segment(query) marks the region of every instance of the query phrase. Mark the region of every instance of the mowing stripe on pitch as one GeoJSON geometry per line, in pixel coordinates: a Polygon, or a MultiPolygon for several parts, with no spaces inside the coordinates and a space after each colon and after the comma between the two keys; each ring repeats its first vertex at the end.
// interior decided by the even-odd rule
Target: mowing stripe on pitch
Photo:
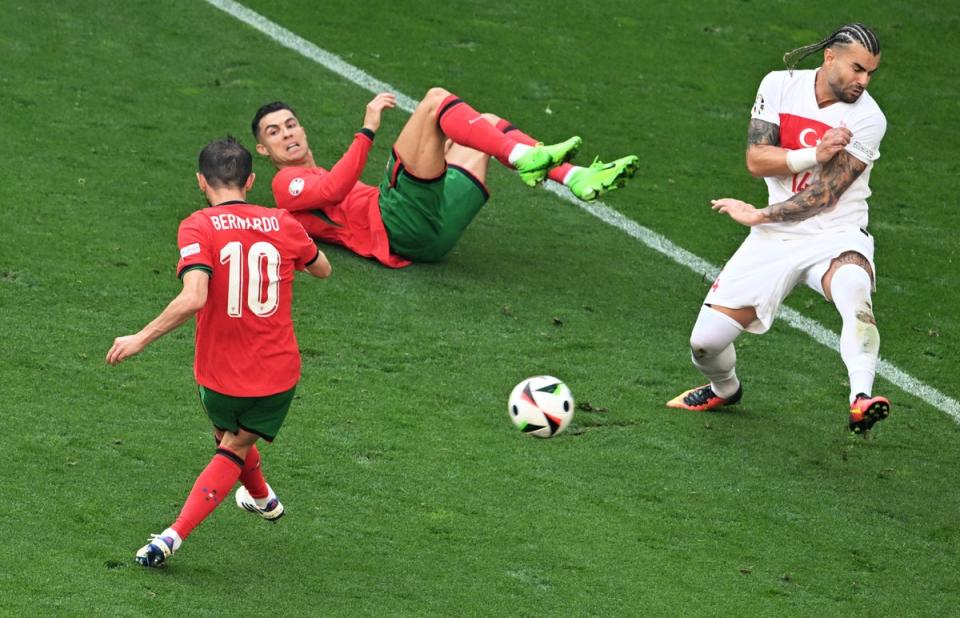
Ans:
{"type": "MultiPolygon", "coordinates": [[[[371,93],[388,92],[396,93],[398,107],[410,113],[414,111],[418,101],[400,93],[391,85],[374,78],[365,72],[239,3],[232,0],[205,0],[210,4],[263,33],[281,45],[319,64],[371,93]]],[[[719,268],[673,243],[665,237],[639,224],[600,202],[586,203],[579,201],[560,185],[549,181],[545,187],[560,198],[577,206],[604,222],[617,228],[674,261],[710,278],[716,277],[719,268]]],[[[878,374],[904,391],[917,397],[951,416],[956,422],[960,422],[960,403],[940,391],[921,382],[887,361],[881,359],[876,370],[878,374]]],[[[820,324],[785,306],[778,316],[789,325],[835,351],[839,351],[839,336],[820,324]]]]}

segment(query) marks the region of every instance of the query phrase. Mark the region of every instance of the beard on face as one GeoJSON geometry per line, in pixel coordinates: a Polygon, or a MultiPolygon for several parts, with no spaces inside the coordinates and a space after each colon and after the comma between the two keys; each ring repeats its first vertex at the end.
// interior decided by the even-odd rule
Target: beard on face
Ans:
{"type": "Polygon", "coordinates": [[[865,90],[857,86],[851,85],[846,88],[831,83],[830,86],[836,98],[841,101],[849,104],[857,101],[865,90]]]}

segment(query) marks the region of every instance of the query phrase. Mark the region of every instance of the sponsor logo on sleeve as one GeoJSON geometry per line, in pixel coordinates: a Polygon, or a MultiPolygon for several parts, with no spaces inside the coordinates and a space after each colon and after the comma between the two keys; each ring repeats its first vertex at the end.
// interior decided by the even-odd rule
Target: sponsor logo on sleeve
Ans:
{"type": "Polygon", "coordinates": [[[760,115],[764,112],[765,103],[764,99],[762,95],[758,93],[752,111],[753,115],[760,115]]]}
{"type": "Polygon", "coordinates": [[[192,255],[198,254],[201,251],[199,243],[192,243],[180,249],[180,254],[181,258],[186,258],[192,255]]]}
{"type": "Polygon", "coordinates": [[[291,180],[289,184],[288,189],[289,194],[293,197],[297,197],[301,194],[305,184],[303,178],[298,177],[291,180]]]}

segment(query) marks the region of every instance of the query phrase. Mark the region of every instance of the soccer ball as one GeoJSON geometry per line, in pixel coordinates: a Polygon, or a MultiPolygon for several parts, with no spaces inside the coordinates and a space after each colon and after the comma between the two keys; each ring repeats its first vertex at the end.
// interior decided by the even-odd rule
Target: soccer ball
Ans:
{"type": "Polygon", "coordinates": [[[564,382],[552,376],[535,376],[520,382],[512,391],[508,400],[508,413],[513,423],[524,433],[541,438],[553,437],[560,433],[568,426],[574,415],[574,402],[572,393],[564,382]]]}

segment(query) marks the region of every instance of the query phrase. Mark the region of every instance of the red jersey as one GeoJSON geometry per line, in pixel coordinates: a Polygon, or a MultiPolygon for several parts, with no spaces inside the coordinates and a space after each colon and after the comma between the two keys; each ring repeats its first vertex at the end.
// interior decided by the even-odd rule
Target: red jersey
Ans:
{"type": "Polygon", "coordinates": [[[226,395],[237,397],[258,397],[272,395],[292,388],[299,381],[301,362],[292,322],[291,311],[294,271],[302,269],[318,257],[318,250],[303,228],[288,212],[239,202],[229,202],[195,212],[181,223],[178,234],[180,253],[178,277],[191,268],[202,268],[210,273],[207,302],[196,316],[195,378],[199,384],[226,395]]]}
{"type": "Polygon", "coordinates": [[[341,245],[363,257],[372,257],[388,267],[399,268],[409,265],[411,261],[391,253],[388,236],[381,217],[378,188],[360,182],[359,178],[365,166],[372,141],[367,135],[358,132],[344,156],[328,171],[323,168],[287,167],[278,171],[272,182],[272,189],[277,207],[290,211],[312,237],[323,242],[341,245]]]}

